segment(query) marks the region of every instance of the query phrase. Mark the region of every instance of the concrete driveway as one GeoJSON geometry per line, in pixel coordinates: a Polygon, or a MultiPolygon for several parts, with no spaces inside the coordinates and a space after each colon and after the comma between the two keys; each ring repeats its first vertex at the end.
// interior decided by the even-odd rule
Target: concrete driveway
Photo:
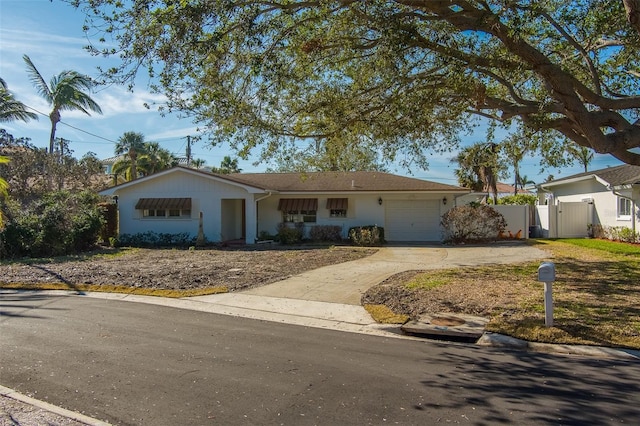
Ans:
{"type": "Polygon", "coordinates": [[[368,289],[395,274],[410,270],[438,269],[491,264],[507,264],[549,258],[548,253],[520,242],[503,242],[484,246],[460,246],[452,247],[439,245],[421,246],[385,246],[373,255],[362,259],[324,267],[297,275],[285,280],[243,292],[248,295],[295,299],[355,305],[359,305],[362,294],[368,289]]]}

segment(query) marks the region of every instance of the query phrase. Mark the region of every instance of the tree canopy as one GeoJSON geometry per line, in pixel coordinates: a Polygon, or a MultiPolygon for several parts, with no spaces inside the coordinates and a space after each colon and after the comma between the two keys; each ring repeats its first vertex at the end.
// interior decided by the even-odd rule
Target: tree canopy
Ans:
{"type": "Polygon", "coordinates": [[[155,89],[168,95],[168,108],[186,112],[209,129],[217,140],[230,141],[241,156],[259,146],[264,159],[298,140],[337,142],[343,132],[370,137],[389,160],[401,152],[419,164],[426,164],[430,152],[456,148],[459,132],[471,129],[470,118],[482,116],[509,125],[516,120],[539,132],[565,137],[580,146],[611,155],[627,163],[640,165],[640,97],[638,93],[640,78],[640,0],[334,0],[240,1],[218,0],[66,0],[88,13],[87,31],[103,30],[105,45],[97,43],[89,47],[94,53],[120,57],[120,65],[104,73],[115,81],[132,83],[139,69],[146,69],[157,84],[155,89]]]}

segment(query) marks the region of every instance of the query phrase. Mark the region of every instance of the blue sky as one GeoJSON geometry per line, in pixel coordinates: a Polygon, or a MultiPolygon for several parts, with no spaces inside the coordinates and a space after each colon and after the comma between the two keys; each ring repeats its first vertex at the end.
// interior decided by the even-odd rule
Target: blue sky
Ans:
{"type": "MultiPolygon", "coordinates": [[[[40,98],[28,79],[22,56],[27,53],[46,81],[64,70],[73,70],[92,76],[97,74],[96,67],[108,65],[105,59],[90,56],[83,48],[88,43],[82,28],[84,17],[82,13],[56,0],[0,0],[0,74],[16,98],[30,107],[45,114],[38,121],[2,123],[0,127],[17,137],[29,137],[36,146],[48,147],[50,124],[47,115],[51,108],[40,98]]],[[[92,96],[102,108],[103,115],[93,114],[89,117],[79,112],[63,112],[56,136],[70,140],[70,147],[78,158],[88,152],[95,152],[100,159],[113,156],[115,142],[126,130],[143,133],[146,141],[156,141],[176,155],[184,155],[187,135],[197,136],[197,125],[173,115],[163,117],[154,109],[145,109],[144,104],[162,103],[163,97],[148,91],[144,83],[136,85],[132,93],[124,87],[112,86],[99,88],[92,96]]],[[[455,185],[454,167],[449,160],[454,154],[433,154],[430,158],[429,170],[411,170],[411,176],[455,185]]],[[[556,178],[582,172],[581,166],[577,165],[563,169],[553,169],[540,174],[537,158],[527,157],[523,163],[521,173],[538,183],[543,181],[549,173],[556,178]]],[[[193,157],[204,159],[208,165],[219,166],[225,155],[234,155],[225,147],[211,147],[200,141],[192,147],[193,157]]],[[[597,169],[622,164],[610,156],[597,154],[589,169],[597,169]]],[[[240,168],[246,172],[262,172],[268,165],[253,166],[252,161],[241,161],[240,168]]],[[[478,133],[462,138],[468,144],[484,140],[484,132],[480,128],[478,133]]],[[[403,175],[408,174],[406,170],[391,166],[389,171],[403,175]]],[[[499,133],[495,141],[500,141],[499,133]]]]}

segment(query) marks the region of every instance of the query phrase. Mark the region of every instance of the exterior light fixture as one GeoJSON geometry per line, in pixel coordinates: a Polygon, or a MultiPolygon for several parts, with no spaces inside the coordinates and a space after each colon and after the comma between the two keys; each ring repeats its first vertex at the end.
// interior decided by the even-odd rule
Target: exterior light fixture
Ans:
{"type": "Polygon", "coordinates": [[[381,205],[382,205],[383,201],[381,197],[379,197],[378,200],[378,204],[381,205]]]}
{"type": "Polygon", "coordinates": [[[443,197],[442,201],[444,206],[445,205],[447,204],[447,200],[446,195],[445,197],[443,197]]]}
{"type": "Polygon", "coordinates": [[[115,204],[117,205],[118,203],[118,199],[120,198],[116,195],[115,194],[112,198],[112,199],[114,203],[115,204]]]}

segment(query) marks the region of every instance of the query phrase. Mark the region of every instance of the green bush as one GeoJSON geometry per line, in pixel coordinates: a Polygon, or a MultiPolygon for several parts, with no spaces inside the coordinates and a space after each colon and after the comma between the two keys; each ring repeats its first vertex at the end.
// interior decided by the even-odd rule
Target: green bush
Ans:
{"type": "Polygon", "coordinates": [[[196,239],[197,238],[186,232],[173,234],[167,233],[158,233],[151,231],[133,234],[121,234],[118,241],[119,246],[136,247],[145,247],[149,248],[164,247],[187,247],[195,245],[196,239]]]}
{"type": "Polygon", "coordinates": [[[631,228],[622,226],[617,227],[605,226],[597,224],[591,226],[591,235],[596,238],[605,239],[630,243],[640,242],[640,233],[634,232],[631,228]]]}
{"type": "Polygon", "coordinates": [[[278,226],[277,240],[282,244],[286,245],[295,244],[302,242],[304,233],[304,223],[296,223],[294,227],[290,227],[285,223],[280,223],[278,226]]]}
{"type": "Polygon", "coordinates": [[[353,227],[349,229],[349,238],[352,244],[360,246],[380,246],[384,241],[384,228],[376,225],[369,225],[367,226],[353,227]]]}
{"type": "Polygon", "coordinates": [[[503,216],[493,208],[487,205],[467,205],[452,208],[442,216],[441,225],[444,231],[444,242],[456,244],[471,242],[483,242],[496,240],[501,233],[506,229],[507,223],[503,216]]]}
{"type": "Polygon", "coordinates": [[[517,194],[513,195],[503,196],[502,198],[498,199],[498,204],[509,205],[530,205],[535,206],[538,200],[537,196],[533,194],[517,194]]]}
{"type": "Polygon", "coordinates": [[[316,241],[325,242],[323,241],[333,242],[342,241],[342,227],[338,226],[330,225],[317,225],[310,228],[309,236],[311,240],[316,241]]]}
{"type": "Polygon", "coordinates": [[[16,203],[9,203],[5,206],[7,219],[6,227],[0,233],[0,258],[31,257],[45,257],[69,254],[94,247],[97,242],[100,231],[103,225],[102,214],[98,205],[98,198],[95,194],[88,192],[73,193],[66,191],[58,191],[49,193],[25,206],[21,206],[16,203]]]}

